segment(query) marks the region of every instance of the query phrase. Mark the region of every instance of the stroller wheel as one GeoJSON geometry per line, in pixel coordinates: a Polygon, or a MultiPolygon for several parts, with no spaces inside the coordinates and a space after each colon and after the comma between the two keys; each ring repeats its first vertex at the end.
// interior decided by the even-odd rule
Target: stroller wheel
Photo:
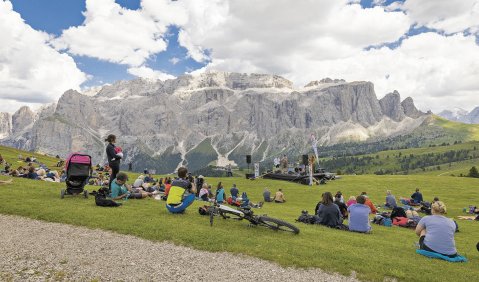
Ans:
{"type": "Polygon", "coordinates": [[[86,190],[83,191],[84,198],[88,198],[88,191],[86,190]]]}
{"type": "Polygon", "coordinates": [[[61,191],[61,199],[63,199],[65,195],[65,191],[63,188],[61,191]]]}

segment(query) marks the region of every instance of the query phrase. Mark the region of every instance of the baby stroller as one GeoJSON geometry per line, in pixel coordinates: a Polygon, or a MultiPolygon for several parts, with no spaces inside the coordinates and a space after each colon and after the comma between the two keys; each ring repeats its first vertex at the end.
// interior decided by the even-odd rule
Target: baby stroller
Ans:
{"type": "Polygon", "coordinates": [[[61,190],[61,198],[63,199],[65,195],[77,195],[83,193],[84,198],[88,198],[88,191],[83,189],[84,188],[92,174],[92,167],[91,156],[83,154],[77,153],[73,153],[67,158],[65,168],[67,176],[66,179],[66,184],[67,188],[61,190]]]}

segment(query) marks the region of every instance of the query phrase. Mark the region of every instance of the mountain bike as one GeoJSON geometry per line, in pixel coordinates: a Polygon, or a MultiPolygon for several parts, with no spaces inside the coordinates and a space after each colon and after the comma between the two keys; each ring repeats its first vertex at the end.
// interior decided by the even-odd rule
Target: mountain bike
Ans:
{"type": "Polygon", "coordinates": [[[210,225],[213,226],[214,218],[216,216],[220,216],[225,219],[241,220],[245,220],[249,221],[252,226],[261,226],[269,228],[276,231],[281,231],[290,232],[297,235],[300,231],[297,227],[287,222],[283,221],[279,219],[269,217],[265,215],[258,216],[253,214],[255,213],[249,208],[244,208],[234,209],[230,207],[223,205],[214,203],[208,208],[208,212],[210,216],[210,225]]]}

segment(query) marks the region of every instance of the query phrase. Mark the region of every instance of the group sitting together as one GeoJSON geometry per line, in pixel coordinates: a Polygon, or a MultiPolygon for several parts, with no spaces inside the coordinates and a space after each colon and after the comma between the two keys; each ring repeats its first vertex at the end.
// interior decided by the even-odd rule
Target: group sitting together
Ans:
{"type": "MultiPolygon", "coordinates": [[[[457,251],[455,247],[454,235],[457,230],[457,225],[453,220],[446,217],[445,215],[447,211],[445,204],[436,197],[430,206],[430,214],[421,218],[415,210],[409,210],[405,211],[393,201],[391,191],[387,191],[386,204],[395,209],[390,214],[391,218],[400,216],[394,215],[396,209],[403,210],[405,218],[413,218],[418,222],[414,225],[416,234],[419,238],[418,248],[426,251],[452,258],[457,257],[457,251]]],[[[315,209],[315,215],[310,217],[308,223],[313,223],[322,225],[333,228],[363,233],[370,233],[372,230],[370,223],[369,215],[375,213],[371,207],[375,207],[364,192],[360,195],[356,197],[350,197],[349,201],[345,204],[340,191],[333,197],[331,192],[326,192],[322,194],[322,199],[317,205],[315,209]],[[348,226],[343,223],[344,219],[348,219],[348,226]]],[[[424,202],[418,188],[410,201],[419,203],[424,202]]]]}

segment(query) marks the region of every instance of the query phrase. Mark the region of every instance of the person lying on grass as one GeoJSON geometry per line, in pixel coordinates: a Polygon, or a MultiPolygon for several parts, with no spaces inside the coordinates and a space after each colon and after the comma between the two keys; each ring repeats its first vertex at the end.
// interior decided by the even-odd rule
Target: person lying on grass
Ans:
{"type": "Polygon", "coordinates": [[[416,228],[416,235],[419,236],[419,245],[420,249],[441,254],[452,258],[457,256],[457,251],[455,245],[454,236],[456,229],[454,221],[444,216],[446,211],[446,207],[443,202],[437,201],[432,204],[431,209],[432,215],[423,217],[419,222],[416,228]]]}
{"type": "Polygon", "coordinates": [[[367,198],[361,195],[356,198],[356,204],[352,204],[348,209],[349,215],[349,230],[357,232],[367,233],[371,231],[371,227],[369,221],[369,214],[372,212],[369,206],[365,204],[367,198]]]}
{"type": "Polygon", "coordinates": [[[111,198],[114,200],[118,200],[126,198],[129,198],[140,199],[148,197],[152,193],[142,192],[134,192],[131,187],[131,186],[126,184],[127,179],[128,181],[128,176],[124,173],[121,172],[117,174],[116,179],[113,180],[111,184],[111,198]]]}
{"type": "Polygon", "coordinates": [[[9,184],[13,183],[13,179],[11,179],[4,181],[5,180],[0,180],[0,185],[9,184]]]}

